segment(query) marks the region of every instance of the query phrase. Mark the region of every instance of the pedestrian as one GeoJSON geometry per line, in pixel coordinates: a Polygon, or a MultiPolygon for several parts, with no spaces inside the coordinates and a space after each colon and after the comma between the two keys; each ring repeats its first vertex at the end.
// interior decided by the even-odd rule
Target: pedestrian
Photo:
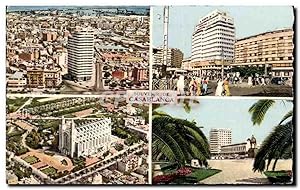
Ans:
{"type": "Polygon", "coordinates": [[[205,78],[203,81],[202,87],[203,85],[203,91],[205,96],[207,93],[208,86],[208,82],[205,78]]]}
{"type": "Polygon", "coordinates": [[[180,75],[178,80],[177,83],[177,93],[180,93],[178,94],[182,96],[185,95],[184,88],[184,76],[182,75],[180,75]]]}
{"type": "Polygon", "coordinates": [[[261,79],[261,84],[262,86],[266,85],[265,82],[265,80],[263,76],[261,79]]]}
{"type": "Polygon", "coordinates": [[[190,96],[193,96],[194,95],[193,90],[194,92],[194,80],[191,76],[190,78],[189,89],[190,96]]]}
{"type": "Polygon", "coordinates": [[[255,77],[252,77],[252,86],[255,86],[255,77]]]}
{"type": "Polygon", "coordinates": [[[230,90],[229,87],[229,83],[228,78],[226,78],[223,83],[224,85],[225,95],[227,96],[231,96],[230,90]]]}
{"type": "Polygon", "coordinates": [[[252,87],[253,83],[252,81],[252,77],[250,75],[248,78],[248,86],[251,87],[252,87]]]}
{"type": "Polygon", "coordinates": [[[199,77],[198,76],[196,80],[197,86],[197,90],[196,94],[197,96],[201,96],[202,95],[201,88],[202,90],[201,78],[199,77]]]}
{"type": "Polygon", "coordinates": [[[215,96],[222,96],[223,90],[223,81],[219,79],[217,81],[217,85],[216,89],[215,96]]]}

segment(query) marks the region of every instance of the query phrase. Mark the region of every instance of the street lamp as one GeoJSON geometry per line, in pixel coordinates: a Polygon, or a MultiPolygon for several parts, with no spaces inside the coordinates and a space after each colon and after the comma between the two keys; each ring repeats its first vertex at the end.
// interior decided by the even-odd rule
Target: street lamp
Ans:
{"type": "Polygon", "coordinates": [[[221,63],[222,65],[221,69],[221,73],[222,81],[224,80],[224,57],[223,46],[221,49],[221,54],[222,62],[221,63]]]}

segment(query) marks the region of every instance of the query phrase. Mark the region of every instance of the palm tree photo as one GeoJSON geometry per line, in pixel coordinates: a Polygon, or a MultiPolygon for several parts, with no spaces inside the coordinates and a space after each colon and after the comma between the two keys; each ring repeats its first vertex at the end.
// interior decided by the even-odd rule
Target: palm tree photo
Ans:
{"type": "MultiPolygon", "coordinates": [[[[293,143],[293,110],[289,110],[282,118],[278,118],[279,121],[277,125],[271,127],[274,127],[271,133],[265,138],[260,147],[256,155],[253,167],[253,171],[263,172],[264,170],[268,170],[272,160],[275,160],[272,167],[272,171],[274,171],[276,167],[277,161],[287,155],[287,157],[291,157],[292,153],[293,143]]],[[[268,112],[275,104],[275,100],[259,100],[250,107],[248,111],[251,115],[251,120],[254,125],[261,125],[265,117],[268,112]]],[[[282,100],[283,105],[288,102],[293,102],[288,100],[282,100]]]]}
{"type": "Polygon", "coordinates": [[[152,142],[153,160],[156,161],[165,161],[178,163],[181,167],[188,163],[193,159],[198,159],[201,164],[207,164],[207,160],[210,156],[209,146],[207,138],[201,130],[201,128],[197,126],[195,122],[192,122],[185,120],[171,117],[171,116],[163,113],[155,112],[154,111],[152,124],[153,128],[153,144],[152,142]]]}

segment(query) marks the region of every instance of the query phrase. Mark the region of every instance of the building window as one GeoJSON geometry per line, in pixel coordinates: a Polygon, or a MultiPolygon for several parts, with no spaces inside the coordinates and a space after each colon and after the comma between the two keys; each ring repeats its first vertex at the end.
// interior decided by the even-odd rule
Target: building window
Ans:
{"type": "Polygon", "coordinates": [[[289,76],[289,72],[284,72],[284,76],[289,76]]]}
{"type": "Polygon", "coordinates": [[[274,58],[273,56],[272,61],[275,61],[275,57],[274,58]]]}
{"type": "Polygon", "coordinates": [[[280,71],[279,73],[278,71],[274,73],[276,77],[277,76],[280,76],[280,71]]]}
{"type": "Polygon", "coordinates": [[[279,38],[280,40],[284,38],[282,37],[279,38]]]}
{"type": "Polygon", "coordinates": [[[288,57],[288,60],[292,60],[292,57],[288,57]]]}
{"type": "Polygon", "coordinates": [[[279,57],[279,60],[284,60],[284,58],[283,57],[279,57]]]}

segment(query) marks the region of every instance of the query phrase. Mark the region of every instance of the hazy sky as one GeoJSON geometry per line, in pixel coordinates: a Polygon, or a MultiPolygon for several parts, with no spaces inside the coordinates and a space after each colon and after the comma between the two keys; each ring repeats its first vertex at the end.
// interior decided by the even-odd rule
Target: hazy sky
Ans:
{"type": "Polygon", "coordinates": [[[187,113],[184,109],[182,105],[168,105],[158,108],[158,110],[163,111],[174,117],[185,119],[190,121],[195,120],[198,126],[203,126],[204,128],[202,130],[209,139],[209,132],[211,128],[232,128],[232,143],[239,143],[244,142],[253,134],[256,138],[259,144],[260,144],[273,128],[275,126],[280,122],[282,118],[289,110],[293,109],[293,104],[289,102],[284,101],[285,103],[281,100],[276,100],[275,104],[269,111],[265,117],[265,119],[260,126],[253,126],[251,120],[251,116],[248,111],[252,104],[258,100],[240,99],[228,99],[224,100],[220,99],[201,99],[199,104],[192,104],[191,112],[187,113]]]}
{"type": "MultiPolygon", "coordinates": [[[[240,38],[272,30],[288,27],[293,27],[294,17],[293,8],[290,6],[172,6],[169,10],[169,47],[179,48],[184,53],[184,57],[189,57],[191,53],[191,42],[192,34],[196,25],[200,19],[215,9],[228,12],[230,16],[234,18],[234,22],[236,29],[236,38],[240,38]]],[[[163,6],[153,8],[153,43],[155,47],[163,45],[163,6]]]]}

